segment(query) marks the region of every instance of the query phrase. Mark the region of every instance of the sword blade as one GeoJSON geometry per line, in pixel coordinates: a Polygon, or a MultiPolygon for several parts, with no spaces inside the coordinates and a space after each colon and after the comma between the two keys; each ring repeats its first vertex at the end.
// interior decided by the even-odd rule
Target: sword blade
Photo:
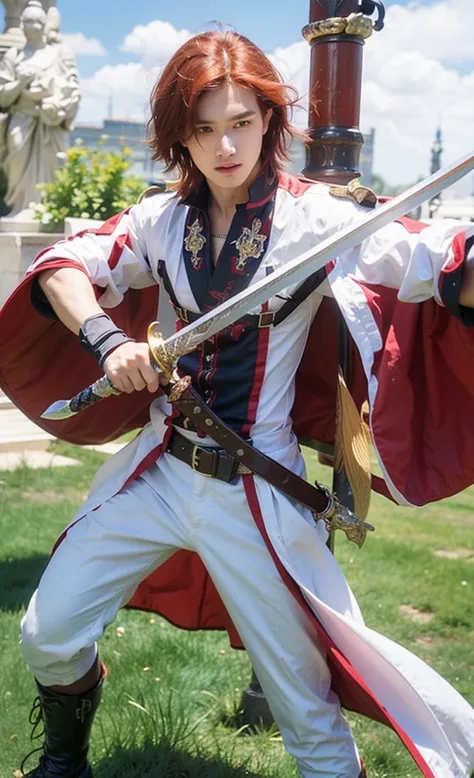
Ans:
{"type": "MultiPolygon", "coordinates": [[[[474,169],[474,154],[468,154],[421,182],[352,223],[334,236],[320,242],[316,251],[311,249],[303,253],[280,268],[200,317],[196,322],[188,325],[168,338],[164,344],[173,361],[194,350],[203,342],[229,326],[288,286],[297,284],[326,265],[331,260],[360,244],[380,229],[409,212],[453,184],[474,169]]],[[[42,414],[42,418],[58,420],[68,418],[104,398],[117,393],[108,378],[105,376],[70,400],[60,400],[55,402],[42,414]]]]}
{"type": "Polygon", "coordinates": [[[275,271],[269,276],[253,284],[202,316],[195,322],[186,326],[165,341],[166,348],[174,360],[193,350],[203,342],[230,325],[254,308],[260,305],[287,287],[301,282],[341,254],[357,246],[380,229],[404,215],[452,184],[474,169],[474,153],[465,156],[372,211],[369,215],[365,215],[337,233],[319,243],[316,251],[311,248],[275,271]]]}

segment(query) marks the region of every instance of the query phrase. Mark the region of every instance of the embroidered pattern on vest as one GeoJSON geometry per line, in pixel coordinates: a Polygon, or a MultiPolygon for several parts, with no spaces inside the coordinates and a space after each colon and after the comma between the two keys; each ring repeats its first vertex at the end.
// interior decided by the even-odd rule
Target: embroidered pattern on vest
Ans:
{"type": "Polygon", "coordinates": [[[260,234],[262,223],[260,219],[255,218],[252,223],[251,228],[243,227],[241,234],[235,243],[239,256],[235,268],[238,272],[244,270],[249,259],[259,259],[264,251],[264,244],[268,235],[260,234]]]}
{"type": "Polygon", "coordinates": [[[196,218],[192,225],[188,226],[188,234],[185,239],[184,244],[186,249],[191,255],[191,262],[194,269],[198,270],[202,264],[203,258],[199,256],[199,252],[203,249],[207,241],[207,240],[202,231],[202,226],[200,223],[199,218],[196,218]]]}
{"type": "Polygon", "coordinates": [[[233,286],[232,281],[229,280],[223,290],[217,290],[209,289],[209,296],[215,300],[217,305],[224,303],[228,299],[231,294],[233,286]]]}
{"type": "Polygon", "coordinates": [[[276,185],[271,190],[266,181],[257,179],[258,191],[254,191],[255,184],[250,188],[249,197],[257,198],[257,204],[251,200],[237,206],[226,240],[216,264],[212,258],[210,220],[207,211],[210,196],[204,191],[184,204],[188,206],[183,231],[183,256],[186,273],[193,295],[200,312],[204,313],[216,306],[217,301],[222,302],[241,291],[251,282],[268,247],[274,209],[276,185]],[[264,183],[268,191],[261,192],[264,183]]]}

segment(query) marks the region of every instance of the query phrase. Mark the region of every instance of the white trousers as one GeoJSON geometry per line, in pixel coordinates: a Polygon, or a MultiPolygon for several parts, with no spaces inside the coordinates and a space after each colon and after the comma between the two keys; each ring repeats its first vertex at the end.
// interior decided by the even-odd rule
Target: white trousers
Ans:
{"type": "Polygon", "coordinates": [[[22,655],[34,675],[44,685],[68,685],[80,679],[91,667],[97,654],[96,641],[133,594],[139,583],[180,548],[197,551],[213,580],[246,647],[288,751],[296,758],[300,775],[330,778],[358,778],[361,769],[357,750],[336,696],[330,691],[330,674],[323,654],[318,649],[314,627],[282,581],[252,517],[242,483],[232,485],[201,476],[167,453],[160,460],[129,486],[73,525],[51,560],[30,603],[22,624],[22,655]]]}

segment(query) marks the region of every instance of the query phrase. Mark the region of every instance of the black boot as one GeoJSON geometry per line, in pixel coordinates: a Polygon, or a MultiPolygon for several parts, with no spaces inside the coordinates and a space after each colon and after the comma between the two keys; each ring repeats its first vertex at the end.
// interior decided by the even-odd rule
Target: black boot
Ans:
{"type": "Polygon", "coordinates": [[[91,729],[94,716],[100,702],[103,682],[103,676],[90,691],[77,695],[64,695],[42,686],[37,682],[39,695],[29,718],[34,727],[31,739],[35,739],[34,732],[40,721],[44,721],[44,733],[45,737],[42,755],[38,766],[26,775],[23,771],[24,764],[34,751],[26,757],[21,768],[26,778],[92,778],[92,772],[87,756],[91,729]]]}

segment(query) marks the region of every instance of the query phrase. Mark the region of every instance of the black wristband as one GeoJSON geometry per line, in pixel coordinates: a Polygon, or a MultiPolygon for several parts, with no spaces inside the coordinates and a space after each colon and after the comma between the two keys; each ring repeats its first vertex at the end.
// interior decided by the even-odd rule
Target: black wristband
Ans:
{"type": "Polygon", "coordinates": [[[134,339],[127,336],[125,332],[116,326],[107,314],[101,313],[92,316],[85,320],[79,331],[79,342],[85,349],[89,353],[96,359],[101,368],[105,360],[109,353],[117,347],[126,342],[134,341],[134,339]]]}

